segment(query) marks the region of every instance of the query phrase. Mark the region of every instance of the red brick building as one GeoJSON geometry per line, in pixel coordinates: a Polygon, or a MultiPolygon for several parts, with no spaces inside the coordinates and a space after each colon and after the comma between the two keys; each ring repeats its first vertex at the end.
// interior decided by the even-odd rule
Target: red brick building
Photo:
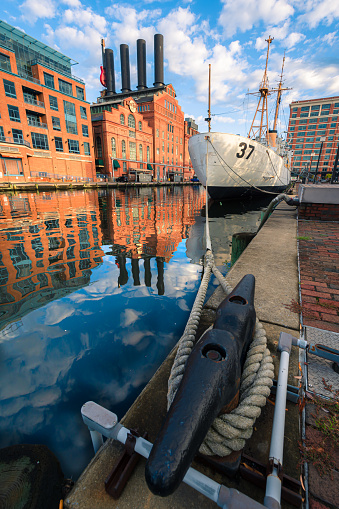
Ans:
{"type": "Polygon", "coordinates": [[[153,159],[153,134],[152,130],[143,116],[137,110],[136,104],[132,98],[122,100],[121,104],[105,105],[92,107],[92,122],[96,156],[96,165],[97,173],[106,175],[111,178],[116,178],[123,175],[128,175],[130,179],[138,179],[141,173],[149,175],[153,172],[150,164],[153,159]]]}
{"type": "Polygon", "coordinates": [[[93,179],[95,175],[94,160],[94,150],[89,105],[86,101],[85,83],[71,74],[71,59],[0,20],[0,181],[24,181],[44,179],[81,180],[93,179]]]}
{"type": "Polygon", "coordinates": [[[96,172],[112,177],[112,164],[116,164],[114,178],[125,174],[132,178],[136,169],[138,174],[143,173],[147,170],[152,172],[153,179],[161,181],[188,181],[194,174],[188,151],[188,138],[197,132],[197,126],[192,119],[184,120],[184,115],[178,102],[173,86],[170,84],[155,93],[141,94],[120,98],[91,105],[91,110],[96,156],[96,172]],[[112,145],[115,137],[116,151],[112,145]],[[143,168],[143,172],[138,171],[143,168]]]}
{"type": "Polygon", "coordinates": [[[188,154],[188,138],[197,132],[198,127],[191,118],[185,121],[184,114],[178,102],[173,85],[164,83],[163,68],[163,36],[157,33],[154,37],[154,86],[148,87],[146,81],[146,42],[140,38],[137,42],[138,76],[137,90],[132,90],[130,82],[129,48],[124,44],[120,45],[121,67],[121,92],[116,92],[115,84],[114,58],[112,49],[106,49],[103,40],[103,66],[105,77],[102,83],[106,88],[96,104],[91,105],[92,120],[95,132],[96,167],[97,173],[103,173],[109,178],[112,174],[112,163],[109,162],[112,157],[119,177],[124,174],[130,178],[136,167],[139,175],[150,171],[154,180],[163,181],[169,180],[178,182],[188,180],[195,174],[188,154]],[[111,137],[114,132],[119,139],[118,151],[113,151],[116,156],[112,156],[111,137]],[[132,147],[132,158],[128,148],[121,152],[120,141],[127,147],[132,147]],[[130,129],[126,129],[126,119],[131,119],[130,129]],[[153,141],[152,145],[147,135],[152,135],[153,141]],[[107,115],[106,111],[110,112],[111,116],[107,115]]]}
{"type": "Polygon", "coordinates": [[[290,114],[288,132],[288,139],[290,147],[293,151],[292,162],[292,175],[305,177],[308,175],[311,181],[314,177],[317,180],[321,179],[332,173],[335,164],[338,147],[339,137],[339,124],[338,120],[339,108],[339,96],[326,98],[291,102],[290,107],[290,114]]]}

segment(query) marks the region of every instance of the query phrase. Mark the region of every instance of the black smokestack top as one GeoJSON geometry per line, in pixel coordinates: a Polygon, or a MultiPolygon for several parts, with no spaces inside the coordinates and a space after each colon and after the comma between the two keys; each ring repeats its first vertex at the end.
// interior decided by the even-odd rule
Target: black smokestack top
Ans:
{"type": "Polygon", "coordinates": [[[123,93],[131,91],[130,80],[130,72],[129,53],[129,49],[128,45],[125,44],[121,44],[120,47],[121,70],[121,74],[122,86],[121,90],[123,93]]]}
{"type": "Polygon", "coordinates": [[[154,34],[154,58],[155,80],[154,85],[155,87],[159,86],[164,85],[164,70],[163,61],[164,57],[163,52],[163,35],[159,34],[154,34]]]}
{"type": "Polygon", "coordinates": [[[141,39],[137,39],[137,60],[138,80],[138,84],[137,89],[139,90],[143,90],[147,88],[146,81],[146,44],[145,40],[141,39]]]}
{"type": "Polygon", "coordinates": [[[114,62],[114,60],[113,49],[106,49],[105,52],[105,61],[106,77],[106,81],[107,93],[110,94],[116,94],[115,85],[114,62]]]}

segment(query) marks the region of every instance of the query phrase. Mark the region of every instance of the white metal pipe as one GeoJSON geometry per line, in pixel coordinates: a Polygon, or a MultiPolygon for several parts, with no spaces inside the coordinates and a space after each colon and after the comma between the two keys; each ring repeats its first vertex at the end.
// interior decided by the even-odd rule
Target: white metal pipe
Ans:
{"type": "Polygon", "coordinates": [[[95,454],[97,453],[97,452],[103,444],[103,438],[102,434],[97,431],[96,431],[89,429],[90,433],[94,450],[95,454]]]}
{"type": "Polygon", "coordinates": [[[273,463],[273,471],[267,476],[266,489],[264,504],[267,507],[272,507],[272,498],[280,507],[281,497],[281,482],[279,475],[278,468],[282,467],[283,461],[284,432],[285,426],[285,413],[287,392],[287,388],[289,361],[289,351],[285,350],[281,351],[275,406],[272,430],[269,458],[273,463]]]}

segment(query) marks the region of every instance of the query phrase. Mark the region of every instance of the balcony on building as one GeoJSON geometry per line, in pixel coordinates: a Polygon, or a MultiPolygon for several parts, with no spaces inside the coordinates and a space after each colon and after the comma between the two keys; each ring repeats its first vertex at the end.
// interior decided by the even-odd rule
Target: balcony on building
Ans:
{"type": "Polygon", "coordinates": [[[43,117],[39,114],[33,111],[30,111],[26,110],[27,118],[27,122],[29,126],[36,127],[44,129],[48,129],[48,127],[47,123],[43,122],[42,121],[43,117]]]}
{"type": "Polygon", "coordinates": [[[44,102],[39,99],[42,95],[41,92],[31,89],[27,87],[21,87],[23,88],[23,92],[24,102],[33,106],[36,106],[41,108],[45,108],[44,102]]]}

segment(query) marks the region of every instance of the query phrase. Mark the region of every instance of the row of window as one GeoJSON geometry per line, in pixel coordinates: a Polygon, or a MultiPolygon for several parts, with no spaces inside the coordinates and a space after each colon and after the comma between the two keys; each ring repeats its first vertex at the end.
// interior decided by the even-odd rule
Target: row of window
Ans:
{"type": "MultiPolygon", "coordinates": [[[[332,117],[331,120],[325,117],[321,118],[315,119],[300,119],[298,125],[303,125],[305,124],[310,125],[319,123],[317,124],[319,124],[323,122],[326,122],[326,124],[329,122],[336,122],[338,119],[338,117],[332,117]]],[[[291,120],[290,123],[291,125],[295,125],[296,124],[296,120],[291,120]]],[[[311,126],[314,128],[315,128],[315,126],[311,126]]]]}
{"type": "MultiPolygon", "coordinates": [[[[131,114],[129,114],[128,117],[128,127],[134,129],[136,128],[136,124],[134,116],[131,114]]],[[[121,125],[125,125],[125,117],[122,113],[120,116],[120,123],[121,125]]],[[[141,132],[142,130],[142,123],[140,120],[138,123],[138,127],[141,132]]]]}
{"type": "Polygon", "coordinates": [[[149,105],[144,105],[138,106],[138,112],[142,112],[149,111],[150,109],[150,105],[148,104],[149,105]]]}
{"type": "Polygon", "coordinates": [[[170,102],[165,99],[164,104],[165,102],[165,108],[173,112],[173,113],[177,113],[177,106],[170,102]]]}
{"type": "MultiPolygon", "coordinates": [[[[320,104],[309,106],[305,106],[300,108],[301,112],[309,112],[311,108],[311,111],[319,111],[321,106],[321,110],[326,114],[325,112],[330,110],[332,103],[326,103],[328,104],[324,104],[320,105],[320,104]]],[[[296,113],[298,111],[298,107],[294,107],[291,109],[292,113],[296,113]]],[[[339,103],[334,103],[334,108],[339,108],[339,103]]]]}
{"type": "MultiPolygon", "coordinates": [[[[135,142],[129,141],[129,159],[133,160],[137,160],[137,147],[135,142]]],[[[101,138],[98,136],[96,139],[97,157],[100,158],[102,157],[102,145],[101,138]]],[[[111,139],[111,143],[112,157],[115,158],[117,157],[117,147],[116,140],[113,136],[111,139]]],[[[127,159],[126,152],[126,141],[122,139],[121,144],[121,149],[122,159],[127,159]]],[[[143,146],[139,143],[139,160],[142,161],[143,159],[143,146]]],[[[146,148],[146,158],[147,162],[150,162],[150,148],[148,145],[146,148]]]]}
{"type": "MultiPolygon", "coordinates": [[[[78,135],[78,128],[76,116],[75,111],[75,105],[67,101],[64,101],[65,121],[66,125],[66,129],[69,134],[73,134],[78,135]]],[[[40,122],[40,115],[34,112],[27,112],[27,120],[29,125],[47,128],[47,125],[40,122]]],[[[21,122],[19,110],[17,106],[12,105],[8,105],[8,109],[9,115],[10,120],[14,122],[21,122]]],[[[57,117],[52,116],[52,122],[54,130],[61,130],[60,119],[57,117]]],[[[82,125],[82,135],[85,137],[89,137],[88,125],[82,125]]]]}
{"type": "MultiPolygon", "coordinates": [[[[60,78],[58,78],[59,91],[68,95],[73,95],[72,90],[72,83],[66,81],[60,78]]],[[[54,76],[46,72],[44,72],[44,81],[46,86],[50,88],[55,89],[55,81],[54,76]]],[[[84,88],[77,86],[76,87],[76,97],[81,100],[84,100],[84,88]]]]}
{"type": "MultiPolygon", "coordinates": [[[[174,126],[169,124],[168,125],[168,131],[173,133],[174,131],[174,126]]],[[[156,137],[159,137],[159,130],[157,127],[156,132],[156,137]]],[[[165,139],[165,133],[166,132],[162,131],[162,139],[165,139]]],[[[167,140],[170,141],[170,136],[169,132],[167,134],[167,140]]],[[[173,143],[174,141],[174,135],[172,134],[171,139],[173,143]]],[[[176,136],[176,143],[178,143],[178,136],[176,136]]],[[[182,138],[180,138],[180,143],[182,146],[182,138]]]]}
{"type": "MultiPolygon", "coordinates": [[[[50,104],[50,108],[55,111],[59,111],[58,101],[56,97],[50,95],[49,98],[50,104]]],[[[86,107],[82,106],[80,106],[80,115],[81,119],[87,119],[87,112],[86,107]]],[[[67,101],[64,101],[64,104],[67,103],[67,105],[73,105],[73,109],[72,107],[68,107],[68,109],[72,109],[70,110],[74,111],[74,117],[75,115],[75,106],[74,104],[67,101]]]]}

